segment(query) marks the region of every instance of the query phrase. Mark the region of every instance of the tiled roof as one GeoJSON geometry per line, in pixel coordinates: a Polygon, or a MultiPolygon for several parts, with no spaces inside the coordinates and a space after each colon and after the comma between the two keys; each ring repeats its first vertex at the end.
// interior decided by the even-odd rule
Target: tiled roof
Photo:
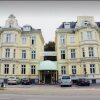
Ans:
{"type": "MultiPolygon", "coordinates": [[[[75,26],[77,22],[67,22],[69,23],[70,23],[70,28],[75,28],[75,26]]],[[[59,30],[60,28],[64,28],[64,23],[67,23],[65,22],[64,22],[59,26],[59,30]]]]}
{"type": "Polygon", "coordinates": [[[96,22],[97,25],[100,29],[100,22],[96,22]]]}
{"type": "MultiPolygon", "coordinates": [[[[66,23],[70,23],[70,28],[75,28],[77,22],[68,22],[66,23]]],[[[63,22],[58,28],[59,29],[64,28],[64,23],[65,23],[67,22],[63,22]]],[[[95,22],[99,28],[100,28],[100,22],[95,22]]]]}

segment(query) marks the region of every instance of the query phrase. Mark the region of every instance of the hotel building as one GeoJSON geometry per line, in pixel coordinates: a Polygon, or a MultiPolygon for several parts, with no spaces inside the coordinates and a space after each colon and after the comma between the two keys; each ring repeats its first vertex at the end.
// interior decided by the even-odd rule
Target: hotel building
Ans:
{"type": "Polygon", "coordinates": [[[44,39],[42,35],[41,29],[37,29],[31,28],[33,27],[29,25],[25,25],[22,27],[19,26],[17,20],[13,14],[12,13],[6,21],[4,27],[0,27],[0,78],[4,78],[6,79],[13,76],[21,78],[25,78],[25,77],[33,79],[39,83],[43,83],[48,84],[56,83],[60,80],[61,76],[62,75],[66,74],[71,76],[73,81],[79,78],[80,77],[86,77],[91,80],[92,83],[99,82],[100,82],[100,22],[95,22],[94,17],[90,16],[78,16],[76,22],[64,22],[56,29],[55,34],[55,41],[56,47],[55,45],[56,50],[54,52],[48,51],[49,52],[44,51],[44,39]],[[46,56],[53,56],[57,57],[57,61],[50,61],[50,59],[46,60],[43,58],[46,56]]]}

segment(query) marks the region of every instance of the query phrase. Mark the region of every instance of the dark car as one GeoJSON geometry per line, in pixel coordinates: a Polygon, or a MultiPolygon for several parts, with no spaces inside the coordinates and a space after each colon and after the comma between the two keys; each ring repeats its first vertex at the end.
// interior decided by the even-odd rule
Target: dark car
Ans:
{"type": "Polygon", "coordinates": [[[24,85],[30,85],[31,84],[31,80],[28,78],[24,78],[21,80],[21,84],[24,85]]]}
{"type": "Polygon", "coordinates": [[[76,84],[80,86],[90,86],[90,81],[88,79],[84,78],[80,78],[78,79],[76,84]]]}

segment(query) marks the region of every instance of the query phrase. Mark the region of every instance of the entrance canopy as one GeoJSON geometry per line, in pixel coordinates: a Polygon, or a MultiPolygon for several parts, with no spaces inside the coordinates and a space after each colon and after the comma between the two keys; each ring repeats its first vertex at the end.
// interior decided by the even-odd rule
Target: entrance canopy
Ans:
{"type": "Polygon", "coordinates": [[[38,70],[58,70],[57,66],[57,62],[56,61],[52,61],[46,60],[47,61],[42,61],[39,66],[38,70]]]}

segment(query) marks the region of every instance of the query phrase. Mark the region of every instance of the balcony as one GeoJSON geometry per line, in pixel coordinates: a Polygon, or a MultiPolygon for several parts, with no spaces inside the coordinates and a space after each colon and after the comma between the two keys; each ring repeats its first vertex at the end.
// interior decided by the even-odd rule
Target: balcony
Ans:
{"type": "Polygon", "coordinates": [[[8,42],[4,42],[0,44],[2,45],[0,46],[16,46],[18,44],[14,42],[6,43],[8,42]]]}
{"type": "Polygon", "coordinates": [[[98,57],[86,57],[79,59],[82,61],[80,62],[92,61],[90,62],[96,61],[100,61],[100,58],[98,57]]]}
{"type": "Polygon", "coordinates": [[[80,41],[80,45],[91,44],[99,45],[99,42],[96,40],[82,40],[84,41],[80,41]]]}

